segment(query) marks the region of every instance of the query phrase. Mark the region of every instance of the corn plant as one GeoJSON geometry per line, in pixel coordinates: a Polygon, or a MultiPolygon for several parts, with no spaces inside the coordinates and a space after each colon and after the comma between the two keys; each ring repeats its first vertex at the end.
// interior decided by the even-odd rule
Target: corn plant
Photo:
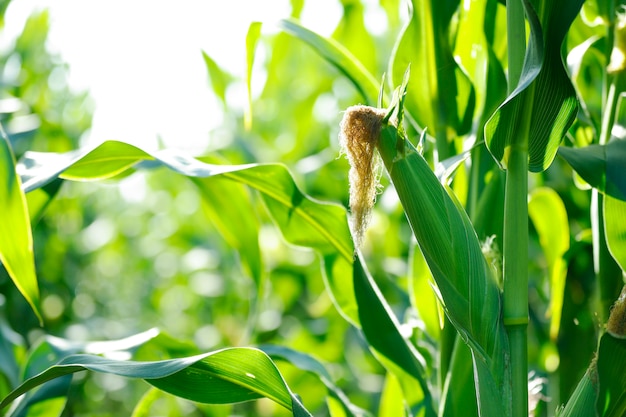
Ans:
{"type": "MultiPolygon", "coordinates": [[[[134,416],[148,415],[160,391],[199,403],[228,404],[268,398],[295,416],[312,415],[305,392],[296,393],[279,363],[288,361],[303,373],[312,373],[326,389],[324,413],[334,416],[623,416],[626,412],[626,292],[623,288],[626,268],[626,108],[623,103],[626,80],[626,21],[617,1],[510,0],[505,7],[495,0],[450,1],[412,0],[408,19],[389,57],[386,76],[373,75],[349,49],[302,26],[295,17],[280,22],[280,29],[310,46],[352,84],[361,99],[344,110],[338,140],[351,168],[343,175],[349,186],[349,210],[338,204],[322,202],[302,192],[285,164],[226,164],[214,155],[195,158],[173,150],[150,152],[120,141],[107,141],[95,147],[64,153],[26,152],[18,162],[4,132],[0,142],[1,184],[0,261],[38,318],[43,322],[33,251],[32,227],[56,192],[46,187],[56,182],[116,180],[140,170],[166,169],[189,179],[205,198],[218,231],[240,254],[242,263],[262,293],[263,272],[259,226],[253,214],[259,207],[247,191],[253,190],[287,243],[316,251],[327,293],[345,321],[358,331],[368,350],[385,371],[377,409],[361,408],[312,352],[301,352],[284,345],[234,346],[184,357],[147,361],[125,359],[134,352],[155,343],[160,333],[153,329],[126,339],[104,343],[78,343],[47,336],[31,349],[18,372],[13,365],[1,368],[9,382],[0,409],[12,404],[8,416],[32,415],[47,406],[48,415],[62,415],[72,374],[83,370],[145,380],[152,387],[135,407],[134,416]],[[537,338],[554,348],[563,364],[570,346],[557,344],[571,335],[566,288],[574,273],[575,256],[591,243],[594,255],[597,328],[595,356],[587,362],[574,358],[576,381],[551,378],[550,374],[570,375],[564,364],[548,371],[531,351],[537,338]],[[385,181],[394,189],[413,236],[409,258],[408,285],[401,290],[409,301],[407,316],[398,315],[382,288],[370,243],[377,197],[385,181]],[[571,236],[567,209],[560,194],[548,185],[550,176],[561,176],[575,171],[575,183],[589,190],[591,232],[571,236]],[[537,319],[530,290],[545,293],[547,319],[537,319]],[[539,279],[531,273],[529,247],[545,262],[539,279]],[[538,369],[546,378],[528,373],[538,369]]],[[[249,90],[256,45],[261,38],[261,24],[253,23],[247,36],[249,90]]],[[[217,81],[220,68],[205,54],[208,70],[217,81]]],[[[245,118],[247,128],[255,130],[252,101],[245,118]]],[[[8,358],[10,343],[0,346],[8,358]]]]}

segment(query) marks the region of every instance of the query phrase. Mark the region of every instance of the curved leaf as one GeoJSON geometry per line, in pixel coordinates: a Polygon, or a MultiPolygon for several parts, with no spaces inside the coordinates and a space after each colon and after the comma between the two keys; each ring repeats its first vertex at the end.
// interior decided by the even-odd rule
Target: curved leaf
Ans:
{"type": "Polygon", "coordinates": [[[588,184],[602,192],[616,199],[626,201],[626,161],[626,140],[622,139],[614,139],[603,145],[591,145],[580,148],[560,147],[558,153],[588,184]]]}
{"type": "Polygon", "coordinates": [[[510,147],[522,130],[519,125],[529,120],[528,146],[529,170],[535,172],[543,171],[552,163],[561,140],[574,120],[578,109],[576,94],[563,65],[561,57],[561,45],[570,25],[579,12],[583,0],[535,0],[530,2],[525,0],[524,5],[530,28],[530,36],[520,81],[513,92],[495,112],[485,126],[485,137],[488,147],[494,158],[504,170],[507,166],[510,147]]]}
{"type": "MultiPolygon", "coordinates": [[[[288,242],[317,250],[324,257],[327,283],[340,311],[350,321],[358,323],[357,309],[351,281],[338,274],[351,273],[352,256],[354,249],[348,225],[346,210],[339,205],[324,203],[313,199],[300,191],[286,167],[278,164],[220,165],[210,164],[173,150],[166,150],[151,154],[123,142],[109,141],[89,150],[81,150],[63,154],[27,152],[18,167],[23,181],[23,189],[28,192],[41,187],[59,177],[79,181],[86,181],[106,179],[134,169],[164,166],[174,171],[202,182],[202,178],[216,177],[228,179],[251,187],[260,193],[272,217],[288,242]]],[[[251,265],[256,264],[250,259],[251,265]]]]}
{"type": "Polygon", "coordinates": [[[350,402],[349,398],[345,394],[335,383],[323,364],[313,357],[307,354],[293,350],[287,347],[274,345],[263,345],[258,347],[273,359],[282,359],[289,362],[300,369],[312,373],[318,377],[328,390],[330,396],[336,400],[341,405],[342,411],[346,417],[356,417],[371,416],[371,414],[365,410],[359,408],[350,402]]]}
{"type": "Polygon", "coordinates": [[[333,65],[351,81],[362,96],[366,104],[375,105],[379,90],[378,82],[361,63],[358,59],[351,54],[347,49],[332,39],[325,38],[301,26],[299,22],[294,19],[286,19],[279,22],[279,27],[288,33],[310,45],[313,48],[325,59],[333,65]]]}
{"type": "Polygon", "coordinates": [[[413,345],[402,336],[399,328],[400,324],[382,295],[378,287],[366,269],[360,256],[357,254],[353,266],[353,276],[355,293],[359,308],[359,315],[363,332],[371,349],[385,367],[396,376],[403,390],[405,401],[412,410],[425,409],[425,416],[435,416],[430,389],[426,379],[425,360],[413,345]]]}
{"type": "Polygon", "coordinates": [[[25,196],[22,190],[22,184],[19,177],[16,173],[16,162],[8,138],[0,125],[0,246],[0,261],[18,289],[28,302],[41,323],[43,322],[40,304],[40,297],[35,268],[32,233],[30,219],[25,196]]]}
{"type": "Polygon", "coordinates": [[[27,380],[0,402],[0,409],[5,407],[17,397],[45,382],[80,371],[87,370],[132,378],[139,378],[164,391],[196,402],[218,404],[241,402],[266,397],[286,408],[293,411],[295,415],[310,415],[287,386],[280,373],[269,357],[260,350],[249,348],[232,348],[186,358],[152,362],[120,361],[91,355],[81,354],[67,356],[55,365],[27,380]]]}

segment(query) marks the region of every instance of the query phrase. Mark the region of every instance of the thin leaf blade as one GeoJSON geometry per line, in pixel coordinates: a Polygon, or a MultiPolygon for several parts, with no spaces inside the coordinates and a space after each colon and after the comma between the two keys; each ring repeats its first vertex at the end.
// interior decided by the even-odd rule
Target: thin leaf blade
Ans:
{"type": "Polygon", "coordinates": [[[0,126],[0,208],[2,212],[0,223],[0,260],[12,280],[20,292],[29,303],[39,321],[43,324],[43,318],[40,303],[40,297],[35,267],[32,232],[25,194],[22,190],[20,177],[16,174],[16,162],[7,136],[0,126]]]}

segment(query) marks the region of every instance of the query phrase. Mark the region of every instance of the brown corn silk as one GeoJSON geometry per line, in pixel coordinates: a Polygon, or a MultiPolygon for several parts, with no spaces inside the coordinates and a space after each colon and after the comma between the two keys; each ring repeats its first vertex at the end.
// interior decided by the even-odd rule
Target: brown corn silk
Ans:
{"type": "Polygon", "coordinates": [[[356,248],[361,246],[364,234],[369,222],[371,213],[375,200],[378,186],[378,182],[382,168],[379,157],[375,151],[380,135],[383,120],[386,114],[386,110],[360,105],[350,107],[345,111],[344,116],[340,124],[340,144],[343,152],[347,156],[350,166],[349,176],[350,194],[351,226],[356,248]]]}

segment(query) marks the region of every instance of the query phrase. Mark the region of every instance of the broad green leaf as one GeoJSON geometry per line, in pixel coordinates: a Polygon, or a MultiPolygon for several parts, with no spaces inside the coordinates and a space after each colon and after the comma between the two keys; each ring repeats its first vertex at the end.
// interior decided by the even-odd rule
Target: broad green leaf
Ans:
{"type": "MultiPolygon", "coordinates": [[[[120,340],[95,342],[75,342],[52,336],[46,336],[36,343],[29,353],[22,370],[22,378],[30,378],[35,376],[68,355],[78,353],[130,355],[129,351],[144,344],[158,335],[158,329],[149,330],[120,340]]],[[[17,407],[12,408],[11,417],[26,416],[59,416],[63,410],[72,379],[70,374],[45,383],[37,389],[26,393],[19,401],[17,407]]]]}
{"type": "Polygon", "coordinates": [[[467,76],[454,59],[450,42],[451,36],[451,20],[458,6],[455,1],[412,0],[411,15],[394,48],[390,62],[391,81],[393,85],[400,85],[407,67],[411,66],[412,76],[409,83],[411,92],[406,98],[406,111],[418,123],[422,129],[427,128],[429,133],[436,138],[441,160],[450,156],[449,145],[454,137],[466,133],[470,130],[475,106],[475,95],[474,90],[467,76]]]}
{"type": "Polygon", "coordinates": [[[599,416],[604,417],[621,417],[626,415],[626,336],[617,337],[607,332],[601,337],[598,352],[598,361],[597,365],[598,375],[598,392],[597,411],[599,416]]]}
{"type": "MultiPolygon", "coordinates": [[[[164,166],[185,176],[201,179],[211,177],[225,178],[250,187],[260,193],[272,217],[288,242],[317,250],[324,258],[327,283],[337,306],[345,317],[354,323],[358,322],[357,309],[351,280],[345,280],[346,273],[350,277],[353,250],[353,245],[347,221],[346,209],[338,205],[322,203],[311,198],[300,191],[286,167],[279,164],[220,165],[210,164],[175,151],[161,151],[151,155],[131,145],[120,142],[105,142],[94,149],[77,151],[64,154],[28,152],[20,162],[24,190],[28,192],[41,187],[61,176],[78,181],[88,181],[109,178],[123,172],[121,165],[127,170],[164,166]]],[[[250,248],[253,242],[248,242],[245,247],[250,248]]]]}
{"type": "Polygon", "coordinates": [[[567,263],[564,257],[569,248],[569,227],[566,209],[559,195],[553,189],[542,187],[532,191],[528,205],[528,213],[534,225],[538,235],[540,244],[547,262],[548,274],[550,278],[550,302],[548,313],[550,317],[550,336],[553,341],[557,340],[563,305],[563,295],[565,288],[565,282],[567,274],[567,263]]]}
{"type": "Polygon", "coordinates": [[[168,393],[197,402],[213,404],[225,404],[252,400],[266,397],[286,408],[293,411],[295,417],[310,415],[291,392],[274,364],[267,355],[259,350],[250,348],[231,348],[186,358],[152,362],[123,361],[104,358],[99,356],[80,354],[67,356],[53,366],[26,381],[0,402],[0,408],[4,408],[17,397],[45,382],[83,370],[105,373],[131,378],[139,378],[168,393]]]}
{"type": "Polygon", "coordinates": [[[572,167],[588,184],[602,192],[616,199],[626,201],[626,167],[626,140],[620,139],[610,140],[606,145],[591,145],[580,148],[560,147],[558,152],[560,156],[568,162],[572,167]]]}
{"type": "Polygon", "coordinates": [[[425,410],[425,416],[435,416],[430,388],[426,379],[425,360],[413,345],[403,337],[400,331],[400,324],[381,293],[378,287],[366,269],[361,258],[357,254],[353,266],[353,272],[354,288],[359,309],[359,317],[363,332],[371,350],[383,365],[396,376],[403,390],[405,400],[412,411],[425,410]]]}
{"type": "Polygon", "coordinates": [[[259,22],[252,22],[249,27],[246,37],[246,60],[247,68],[246,75],[247,101],[246,111],[244,117],[244,124],[246,129],[250,131],[252,124],[252,75],[255,56],[256,46],[260,37],[262,24],[259,22]]]}
{"type": "Polygon", "coordinates": [[[624,273],[626,270],[626,201],[616,199],[608,195],[604,195],[604,224],[606,241],[609,251],[624,273]]]}
{"type": "Polygon", "coordinates": [[[40,304],[40,297],[35,268],[32,233],[30,219],[26,199],[21,187],[21,181],[16,172],[16,162],[9,141],[4,131],[0,126],[0,251],[0,261],[17,288],[28,302],[39,320],[43,324],[42,314],[40,304]]]}
{"type": "Polygon", "coordinates": [[[345,394],[335,383],[325,367],[325,366],[312,356],[283,346],[271,345],[263,345],[258,347],[273,359],[282,359],[289,362],[301,370],[310,372],[319,378],[320,381],[325,385],[328,390],[329,396],[327,400],[334,399],[334,404],[342,409],[333,413],[331,412],[332,417],[338,414],[349,417],[358,417],[371,416],[371,414],[365,410],[361,409],[350,402],[349,398],[345,394]]]}
{"type": "Polygon", "coordinates": [[[561,45],[570,25],[578,13],[582,4],[582,0],[534,0],[523,2],[530,27],[530,35],[523,68],[519,83],[511,94],[495,112],[485,126],[485,136],[488,147],[494,158],[503,169],[507,168],[510,147],[519,140],[519,135],[528,132],[528,166],[530,171],[540,172],[546,169],[552,162],[563,137],[574,120],[578,109],[576,94],[563,65],[561,57],[561,45]]]}
{"type": "Polygon", "coordinates": [[[351,54],[347,49],[332,39],[325,38],[301,26],[299,22],[293,19],[279,21],[279,27],[287,33],[305,42],[318,52],[322,57],[334,66],[352,82],[363,98],[366,104],[375,105],[379,90],[378,82],[368,71],[358,59],[351,54]]]}

